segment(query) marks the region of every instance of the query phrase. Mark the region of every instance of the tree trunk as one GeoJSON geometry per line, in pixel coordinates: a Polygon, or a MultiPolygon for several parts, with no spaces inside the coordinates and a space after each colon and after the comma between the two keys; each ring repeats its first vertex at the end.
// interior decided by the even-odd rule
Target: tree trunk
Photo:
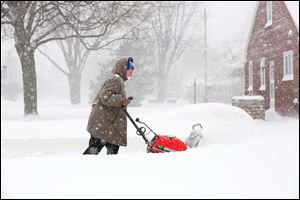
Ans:
{"type": "Polygon", "coordinates": [[[30,46],[30,42],[25,40],[21,40],[25,37],[18,37],[16,33],[16,44],[15,44],[18,55],[21,63],[22,69],[23,85],[24,107],[24,114],[27,115],[36,115],[38,114],[37,107],[37,96],[36,73],[35,64],[34,51],[32,47],[30,46]]]}
{"type": "Polygon", "coordinates": [[[69,78],[70,92],[70,98],[71,102],[73,105],[80,104],[81,102],[81,75],[77,72],[73,72],[69,75],[68,80],[69,78]]]}
{"type": "Polygon", "coordinates": [[[163,102],[165,100],[166,96],[166,77],[167,79],[165,68],[165,64],[164,60],[160,62],[159,63],[159,70],[160,68],[159,77],[158,75],[159,79],[158,81],[159,85],[158,99],[163,102]]]}
{"type": "Polygon", "coordinates": [[[164,101],[166,97],[166,93],[165,84],[166,82],[163,76],[160,76],[159,81],[159,88],[158,99],[162,102],[164,101]]]}

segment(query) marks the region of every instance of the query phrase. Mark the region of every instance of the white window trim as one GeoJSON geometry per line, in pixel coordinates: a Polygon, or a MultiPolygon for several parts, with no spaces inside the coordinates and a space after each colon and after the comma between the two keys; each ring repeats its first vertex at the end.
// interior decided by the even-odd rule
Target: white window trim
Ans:
{"type": "Polygon", "coordinates": [[[269,69],[269,76],[270,92],[270,99],[271,97],[271,93],[272,93],[271,89],[272,91],[271,84],[275,85],[274,86],[273,97],[274,100],[275,98],[275,86],[276,88],[275,83],[275,72],[274,74],[275,70],[275,64],[273,60],[271,62],[270,60],[269,69]],[[271,70],[272,69],[274,70],[271,70]]]}
{"type": "Polygon", "coordinates": [[[253,91],[253,86],[249,86],[247,90],[249,92],[253,91]]]}
{"type": "Polygon", "coordinates": [[[273,22],[272,20],[273,16],[272,11],[273,13],[273,7],[272,3],[273,5],[272,1],[267,1],[266,6],[266,13],[267,21],[265,27],[267,27],[271,26],[273,22]],[[270,17],[269,19],[269,15],[270,13],[270,17]]]}
{"type": "Polygon", "coordinates": [[[293,50],[289,50],[291,51],[285,51],[283,54],[283,76],[282,81],[285,81],[294,80],[293,67],[293,50]],[[290,54],[290,59],[289,61],[291,66],[290,67],[290,74],[286,74],[286,68],[289,66],[286,66],[286,64],[285,60],[286,56],[289,56],[290,54]]]}
{"type": "Polygon", "coordinates": [[[266,90],[266,89],[265,85],[261,85],[259,89],[260,90],[266,90]]]}
{"type": "Polygon", "coordinates": [[[275,75],[274,77],[275,73],[274,75],[275,67],[275,63],[273,60],[269,62],[271,63],[269,64],[270,68],[269,70],[270,74],[270,79],[271,81],[271,76],[273,76],[273,80],[275,84],[275,75]],[[273,74],[271,74],[271,69],[272,67],[274,71],[273,70],[273,74]]]}
{"type": "Polygon", "coordinates": [[[262,59],[261,57],[260,68],[260,81],[261,85],[259,89],[260,90],[265,90],[266,88],[266,70],[265,61],[265,57],[263,57],[262,59]],[[264,70],[261,69],[265,68],[264,69],[264,70]]]}
{"type": "Polygon", "coordinates": [[[252,91],[253,89],[253,62],[251,61],[249,61],[248,70],[248,82],[249,88],[248,86],[248,91],[252,91]],[[251,82],[250,80],[251,77],[251,82]],[[249,70],[251,69],[251,71],[249,70]],[[251,68],[250,67],[251,65],[251,68]]]}

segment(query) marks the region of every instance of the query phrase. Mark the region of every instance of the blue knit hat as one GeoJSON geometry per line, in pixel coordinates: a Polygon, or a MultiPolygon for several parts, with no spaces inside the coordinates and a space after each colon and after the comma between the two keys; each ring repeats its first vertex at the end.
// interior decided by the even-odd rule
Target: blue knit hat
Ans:
{"type": "Polygon", "coordinates": [[[129,57],[127,63],[127,70],[131,70],[129,69],[134,70],[134,66],[133,59],[132,57],[129,57]]]}

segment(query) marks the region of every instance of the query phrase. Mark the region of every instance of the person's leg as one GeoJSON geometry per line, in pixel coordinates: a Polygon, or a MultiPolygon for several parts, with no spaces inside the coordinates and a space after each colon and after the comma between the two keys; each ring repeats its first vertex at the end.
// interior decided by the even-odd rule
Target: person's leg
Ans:
{"type": "Polygon", "coordinates": [[[118,154],[119,148],[119,146],[113,144],[107,143],[105,145],[107,149],[107,153],[108,155],[111,154],[118,154]]]}
{"type": "Polygon", "coordinates": [[[101,139],[96,138],[95,139],[92,135],[89,141],[89,147],[85,150],[83,154],[86,155],[84,154],[88,154],[97,155],[101,150],[104,146],[101,141],[101,139]]]}

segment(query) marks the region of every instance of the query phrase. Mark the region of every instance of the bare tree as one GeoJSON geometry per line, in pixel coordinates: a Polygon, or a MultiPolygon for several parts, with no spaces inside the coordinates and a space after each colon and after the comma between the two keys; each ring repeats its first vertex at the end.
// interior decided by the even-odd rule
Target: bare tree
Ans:
{"type": "Polygon", "coordinates": [[[61,72],[65,75],[68,80],[70,88],[70,100],[72,104],[79,104],[81,99],[80,92],[81,79],[81,75],[88,57],[91,51],[92,50],[85,49],[81,42],[76,38],[69,38],[65,40],[57,42],[60,48],[63,53],[66,64],[68,68],[68,71],[64,70],[63,67],[52,58],[44,52],[42,50],[38,49],[39,52],[43,55],[61,72]]]}
{"type": "MultiPolygon", "coordinates": [[[[111,26],[107,27],[106,33],[92,40],[89,41],[94,43],[90,45],[81,40],[77,38],[69,38],[65,40],[61,40],[57,41],[65,59],[66,64],[68,68],[68,72],[64,70],[61,66],[45,53],[38,48],[39,52],[49,59],[50,62],[54,64],[55,67],[67,77],[69,81],[70,91],[70,100],[72,104],[79,104],[81,101],[81,95],[80,91],[81,85],[81,76],[82,72],[86,65],[85,64],[92,50],[101,49],[107,48],[111,44],[121,40],[136,39],[138,38],[133,35],[128,33],[134,32],[141,29],[145,29],[145,26],[143,26],[149,17],[151,13],[148,12],[150,11],[147,7],[151,4],[143,2],[135,3],[129,12],[122,13],[114,21],[111,26]]],[[[107,12],[104,16],[113,16],[115,19],[117,15],[111,15],[111,13],[118,12],[117,5],[119,6],[123,4],[117,4],[113,1],[113,9],[111,10],[107,8],[101,12],[107,12]]],[[[57,33],[59,35],[68,35],[68,30],[57,33]]],[[[107,23],[105,20],[103,23],[107,23]]],[[[83,13],[79,13],[82,15],[83,13]]]]}
{"type": "Polygon", "coordinates": [[[185,38],[186,31],[190,23],[191,19],[195,12],[195,6],[190,5],[186,2],[172,1],[163,1],[161,2],[157,2],[157,5],[153,8],[155,13],[152,22],[152,26],[156,37],[157,45],[158,62],[159,74],[159,98],[164,101],[166,94],[166,79],[173,64],[179,59],[181,55],[189,44],[185,38]]]}
{"type": "MultiPolygon", "coordinates": [[[[83,45],[88,49],[100,49],[104,43],[96,42],[98,38],[106,35],[110,29],[121,21],[125,24],[131,22],[126,20],[126,16],[134,17],[139,12],[134,12],[141,7],[139,2],[126,2],[104,1],[99,2],[95,1],[1,1],[1,28],[7,25],[13,27],[14,31],[15,46],[21,62],[23,79],[24,109],[25,115],[38,113],[37,106],[36,68],[34,54],[36,49],[40,46],[51,41],[58,40],[65,40],[71,38],[78,38],[83,45]]],[[[109,44],[119,38],[126,37],[126,33],[110,39],[109,44]]]]}

